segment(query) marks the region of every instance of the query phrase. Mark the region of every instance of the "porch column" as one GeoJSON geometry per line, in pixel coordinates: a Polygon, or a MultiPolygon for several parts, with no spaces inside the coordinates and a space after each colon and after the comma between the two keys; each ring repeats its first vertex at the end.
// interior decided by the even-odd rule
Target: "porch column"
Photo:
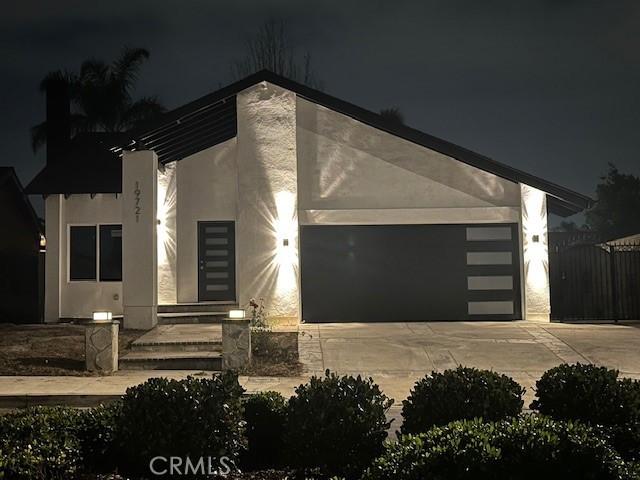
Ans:
{"type": "Polygon", "coordinates": [[[521,234],[523,258],[524,316],[525,320],[550,321],[550,295],[549,272],[548,236],[546,193],[530,186],[521,184],[521,207],[522,213],[521,234]]]}
{"type": "Polygon", "coordinates": [[[157,223],[157,185],[158,163],[156,154],[152,151],[125,151],[123,155],[122,204],[122,219],[123,229],[122,248],[123,270],[123,296],[124,328],[149,330],[157,325],[157,237],[156,233],[157,223]]]}

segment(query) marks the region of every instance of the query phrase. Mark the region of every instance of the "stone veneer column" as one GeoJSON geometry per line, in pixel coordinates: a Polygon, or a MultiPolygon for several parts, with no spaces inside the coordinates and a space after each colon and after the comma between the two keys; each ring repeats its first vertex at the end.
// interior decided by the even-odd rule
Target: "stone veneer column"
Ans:
{"type": "Polygon", "coordinates": [[[296,97],[294,93],[263,81],[237,95],[238,139],[237,155],[238,175],[238,211],[236,231],[239,301],[242,306],[251,298],[263,299],[270,318],[299,319],[298,239],[297,194],[296,119],[296,97]]]}
{"type": "Polygon", "coordinates": [[[522,213],[521,236],[524,265],[523,270],[524,306],[525,320],[550,321],[550,295],[549,272],[548,236],[546,193],[530,186],[521,184],[521,205],[522,213]]]}
{"type": "Polygon", "coordinates": [[[125,151],[123,155],[122,206],[123,210],[122,214],[123,236],[122,240],[123,270],[123,296],[124,328],[133,329],[151,329],[157,325],[157,233],[157,181],[158,165],[156,153],[152,151],[125,151]]]}
{"type": "Polygon", "coordinates": [[[52,194],[47,197],[45,203],[45,233],[46,243],[45,266],[45,296],[44,317],[45,323],[54,323],[59,322],[60,316],[60,285],[62,281],[66,281],[66,278],[60,278],[67,273],[61,267],[62,259],[66,257],[61,249],[61,228],[63,228],[61,221],[63,206],[62,195],[52,194]]]}
{"type": "Polygon", "coordinates": [[[87,323],[85,331],[85,361],[87,371],[94,372],[101,372],[110,373],[118,370],[118,338],[119,326],[118,322],[109,321],[105,322],[94,321],[87,323]]]}
{"type": "Polygon", "coordinates": [[[251,337],[250,320],[246,319],[226,319],[222,321],[222,362],[224,371],[229,369],[236,370],[249,365],[251,361],[251,337]]]}

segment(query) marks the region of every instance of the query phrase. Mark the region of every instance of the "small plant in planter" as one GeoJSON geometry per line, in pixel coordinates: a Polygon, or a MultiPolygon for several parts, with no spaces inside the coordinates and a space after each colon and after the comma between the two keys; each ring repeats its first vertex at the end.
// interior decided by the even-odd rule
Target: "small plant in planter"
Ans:
{"type": "Polygon", "coordinates": [[[325,377],[312,377],[308,383],[299,386],[287,405],[286,442],[289,465],[303,473],[318,474],[322,478],[334,475],[343,476],[348,479],[358,478],[363,471],[383,450],[383,443],[387,436],[387,430],[390,425],[386,418],[386,413],[393,403],[370,378],[347,376],[340,377],[326,370],[325,377]]]}
{"type": "Polygon", "coordinates": [[[250,312],[250,324],[253,329],[261,329],[270,330],[267,320],[267,315],[265,306],[264,299],[260,298],[259,302],[252,298],[249,301],[248,305],[250,312]]]}
{"type": "Polygon", "coordinates": [[[403,401],[402,416],[404,420],[401,429],[402,434],[424,433],[434,426],[444,425],[452,421],[479,418],[489,421],[495,421],[521,414],[525,389],[509,377],[495,372],[460,366],[453,370],[446,370],[441,373],[433,372],[417,382],[407,399],[403,401]]]}

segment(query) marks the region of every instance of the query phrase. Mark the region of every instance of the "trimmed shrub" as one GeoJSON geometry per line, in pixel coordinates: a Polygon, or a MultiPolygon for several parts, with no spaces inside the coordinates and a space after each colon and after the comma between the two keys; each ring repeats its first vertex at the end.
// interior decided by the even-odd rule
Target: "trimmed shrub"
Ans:
{"type": "Polygon", "coordinates": [[[636,478],[631,465],[624,462],[608,443],[587,426],[556,421],[543,417],[529,415],[493,423],[484,423],[478,419],[453,422],[443,427],[435,427],[425,434],[403,436],[398,443],[387,443],[385,454],[376,460],[364,475],[363,480],[420,480],[428,478],[440,479],[509,480],[513,479],[532,480],[550,480],[571,478],[587,480],[630,479],[636,478]]]}
{"type": "Polygon", "coordinates": [[[529,407],[558,420],[579,420],[592,426],[610,437],[611,442],[624,458],[640,460],[640,382],[628,379],[618,380],[619,371],[596,366],[577,363],[572,365],[564,364],[549,370],[536,382],[536,398],[529,407]]]}
{"type": "Polygon", "coordinates": [[[82,468],[82,458],[80,444],[77,438],[79,411],[73,408],[61,407],[35,407],[0,416],[0,449],[3,465],[0,466],[0,478],[4,473],[4,478],[20,480],[64,480],[74,477],[82,468]]]}
{"type": "Polygon", "coordinates": [[[287,406],[286,437],[287,450],[290,466],[297,468],[304,472],[315,472],[321,475],[340,475],[350,478],[356,478],[383,450],[383,445],[390,424],[384,416],[394,401],[385,396],[371,378],[365,379],[358,377],[346,376],[340,377],[327,371],[324,378],[313,376],[307,384],[301,385],[296,389],[296,395],[290,399],[287,406]]]}
{"type": "Polygon", "coordinates": [[[509,377],[495,372],[460,366],[454,370],[447,370],[442,373],[433,372],[417,382],[407,399],[403,401],[402,415],[403,423],[400,430],[404,434],[412,434],[425,432],[434,426],[445,425],[451,421],[477,418],[481,418],[488,422],[500,420],[520,414],[524,403],[522,397],[525,391],[519,384],[509,377]]]}
{"type": "Polygon", "coordinates": [[[162,378],[153,378],[142,384],[128,389],[123,397],[119,428],[119,439],[121,443],[121,467],[123,472],[140,474],[149,473],[149,461],[157,456],[190,458],[194,462],[201,457],[212,457],[216,460],[225,457],[237,464],[238,457],[245,444],[241,399],[244,389],[239,385],[237,374],[226,372],[208,379],[187,378],[179,381],[162,378]]]}
{"type": "Polygon", "coordinates": [[[119,453],[118,448],[118,429],[122,407],[121,401],[111,403],[82,411],[79,416],[77,437],[80,445],[85,470],[94,473],[110,473],[114,471],[118,464],[119,453]]]}
{"type": "Polygon", "coordinates": [[[259,469],[276,468],[282,465],[284,449],[284,432],[286,417],[286,409],[287,403],[284,397],[277,392],[269,391],[248,396],[243,402],[246,427],[247,449],[241,457],[241,465],[245,468],[252,470],[259,469]]]}

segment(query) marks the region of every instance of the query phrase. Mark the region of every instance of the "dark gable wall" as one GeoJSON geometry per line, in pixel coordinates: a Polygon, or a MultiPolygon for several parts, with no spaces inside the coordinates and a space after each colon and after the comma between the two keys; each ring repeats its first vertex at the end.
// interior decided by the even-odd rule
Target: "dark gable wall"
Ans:
{"type": "Polygon", "coordinates": [[[40,322],[38,261],[39,234],[34,225],[33,219],[21,193],[13,181],[9,179],[0,186],[0,221],[2,225],[0,237],[0,323],[31,323],[40,322]]]}

